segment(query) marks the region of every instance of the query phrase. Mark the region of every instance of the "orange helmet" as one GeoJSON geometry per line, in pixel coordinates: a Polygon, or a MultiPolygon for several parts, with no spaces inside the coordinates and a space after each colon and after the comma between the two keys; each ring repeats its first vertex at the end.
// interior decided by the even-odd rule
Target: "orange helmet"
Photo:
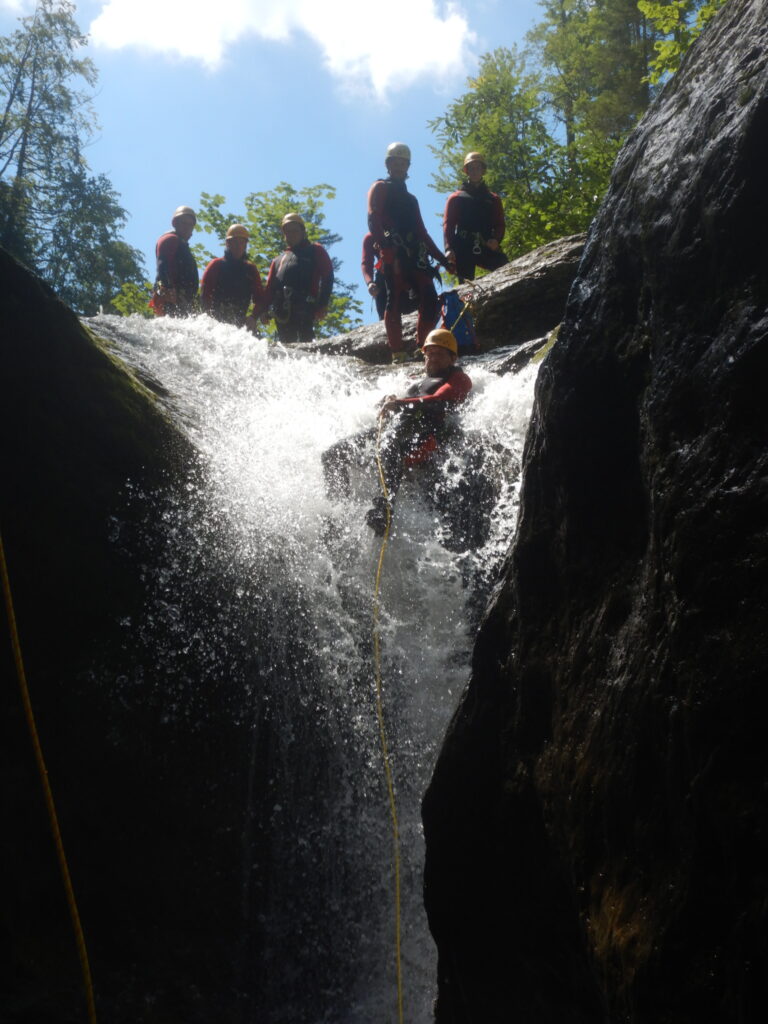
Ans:
{"type": "Polygon", "coordinates": [[[439,328],[430,332],[427,336],[422,347],[425,349],[430,346],[442,347],[450,351],[455,355],[458,355],[458,347],[456,339],[454,335],[449,329],[439,328]]]}
{"type": "Polygon", "coordinates": [[[281,227],[284,228],[287,224],[292,223],[298,224],[303,228],[305,228],[305,223],[301,215],[295,212],[289,212],[282,218],[281,227]]]}
{"type": "Polygon", "coordinates": [[[461,169],[466,170],[469,163],[476,162],[481,163],[484,168],[487,168],[487,163],[482,153],[478,152],[471,152],[466,155],[461,169]]]}

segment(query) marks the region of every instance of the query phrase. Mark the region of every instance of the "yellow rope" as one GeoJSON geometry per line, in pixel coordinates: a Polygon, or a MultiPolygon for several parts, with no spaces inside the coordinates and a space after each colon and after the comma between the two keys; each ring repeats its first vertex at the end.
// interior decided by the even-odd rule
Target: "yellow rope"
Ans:
{"type": "Polygon", "coordinates": [[[50,825],[53,836],[78,950],[85,991],[89,1024],[96,1024],[95,998],[85,941],[66,858],[51,788],[33,713],[23,662],[11,592],[10,582],[2,538],[0,533],[0,566],[11,641],[21,694],[49,817],[50,825]]]}
{"type": "Polygon", "coordinates": [[[379,556],[375,580],[373,619],[374,670],[376,694],[376,706],[382,752],[393,831],[395,898],[395,959],[399,1024],[403,1024],[403,992],[401,958],[401,896],[399,831],[393,779],[388,749],[383,711],[379,623],[379,600],[382,569],[391,526],[391,514],[388,490],[380,457],[380,440],[383,419],[380,415],[376,440],[376,459],[382,491],[386,504],[386,523],[379,556]]]}

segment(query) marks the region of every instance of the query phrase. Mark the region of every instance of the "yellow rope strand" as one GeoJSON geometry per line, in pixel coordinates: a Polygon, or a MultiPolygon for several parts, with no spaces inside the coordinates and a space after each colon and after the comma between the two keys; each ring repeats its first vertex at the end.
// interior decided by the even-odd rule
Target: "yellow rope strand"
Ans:
{"type": "Polygon", "coordinates": [[[388,749],[383,710],[379,624],[379,600],[382,569],[391,526],[391,515],[388,490],[380,457],[380,441],[382,425],[382,418],[380,415],[376,440],[376,459],[382,492],[386,502],[386,523],[376,571],[373,613],[373,636],[376,706],[385,775],[388,793],[393,832],[394,874],[395,892],[395,959],[399,1024],[403,1024],[403,992],[401,958],[401,894],[399,829],[392,772],[388,749]]]}
{"type": "Polygon", "coordinates": [[[469,293],[466,299],[459,296],[462,303],[462,308],[458,316],[449,329],[452,333],[464,315],[471,310],[473,305],[474,295],[473,293],[469,293]]]}
{"type": "Polygon", "coordinates": [[[71,918],[74,931],[85,991],[89,1024],[96,1024],[95,998],[85,941],[68,867],[51,788],[33,713],[23,662],[11,592],[10,582],[2,538],[0,533],[0,568],[12,647],[23,703],[42,786],[71,918]]]}

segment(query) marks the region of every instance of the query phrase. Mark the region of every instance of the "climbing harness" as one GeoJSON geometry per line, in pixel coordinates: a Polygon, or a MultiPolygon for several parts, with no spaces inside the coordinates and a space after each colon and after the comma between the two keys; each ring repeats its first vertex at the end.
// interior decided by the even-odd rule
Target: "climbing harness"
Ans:
{"type": "Polygon", "coordinates": [[[276,308],[273,308],[273,317],[276,323],[283,325],[287,324],[290,320],[292,311],[291,304],[293,289],[285,286],[282,290],[282,296],[281,311],[279,314],[276,308]]]}
{"type": "Polygon", "coordinates": [[[373,608],[373,642],[376,707],[385,776],[388,794],[393,833],[395,901],[395,960],[399,1024],[403,1024],[403,994],[401,956],[401,895],[399,830],[393,778],[389,755],[383,712],[379,623],[379,601],[382,570],[391,527],[391,510],[388,490],[380,455],[381,430],[383,421],[380,416],[377,430],[375,456],[386,509],[386,522],[376,571],[373,608]]]}
{"type": "Polygon", "coordinates": [[[66,858],[51,788],[33,713],[25,672],[16,622],[6,558],[2,538],[0,533],[0,569],[13,654],[25,712],[46,805],[76,942],[84,984],[89,1024],[96,1024],[95,998],[85,940],[66,858]]]}
{"type": "Polygon", "coordinates": [[[469,239],[473,240],[472,254],[477,256],[482,254],[482,246],[486,243],[482,235],[479,231],[473,232],[461,229],[456,232],[456,235],[464,239],[469,239]]]}

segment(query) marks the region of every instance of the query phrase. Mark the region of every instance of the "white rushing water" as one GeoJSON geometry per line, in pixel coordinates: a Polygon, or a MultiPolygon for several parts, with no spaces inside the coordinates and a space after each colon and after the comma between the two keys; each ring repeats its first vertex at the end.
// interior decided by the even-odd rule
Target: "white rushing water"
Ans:
{"type": "MultiPolygon", "coordinates": [[[[377,402],[384,394],[403,393],[421,368],[369,368],[353,360],[291,351],[204,317],[183,321],[98,317],[88,323],[127,363],[159,382],[167,393],[164,402],[201,452],[206,489],[191,528],[199,548],[220,550],[239,575],[234,598],[267,605],[284,634],[270,641],[270,662],[243,695],[244,716],[261,738],[266,715],[272,731],[268,777],[250,780],[260,811],[244,813],[242,867],[245,904],[250,885],[259,886],[260,903],[252,924],[259,932],[259,964],[243,961],[243,988],[252,972],[261,976],[244,1021],[367,1024],[396,1021],[392,834],[375,710],[371,636],[374,578],[381,545],[363,519],[379,487],[374,469],[355,480],[352,498],[333,501],[325,493],[320,456],[331,443],[375,423],[377,402]],[[250,855],[256,832],[268,831],[272,848],[268,861],[250,855]]],[[[475,386],[458,420],[471,450],[488,452],[486,469],[497,489],[487,542],[478,551],[451,552],[441,543],[435,510],[424,500],[417,472],[401,486],[383,569],[380,607],[383,697],[401,833],[404,1014],[410,1024],[427,1024],[432,1015],[437,960],[422,905],[423,842],[419,806],[444,732],[469,676],[469,658],[480,612],[511,540],[516,512],[519,462],[531,409],[536,367],[498,377],[476,356],[466,367],[475,386]]],[[[264,637],[239,636],[232,643],[263,645],[264,637]]],[[[466,473],[465,463],[455,459],[446,472],[466,473]]],[[[264,760],[254,755],[249,769],[256,777],[264,760]]],[[[178,551],[178,577],[183,577],[186,552],[178,551]]]]}

